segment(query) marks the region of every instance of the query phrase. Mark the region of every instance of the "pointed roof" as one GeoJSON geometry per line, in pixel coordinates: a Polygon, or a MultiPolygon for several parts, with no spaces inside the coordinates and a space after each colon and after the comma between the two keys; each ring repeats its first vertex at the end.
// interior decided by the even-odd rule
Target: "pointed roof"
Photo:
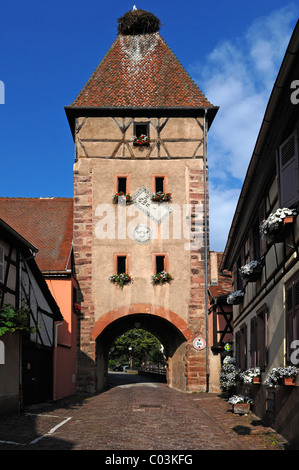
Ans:
{"type": "Polygon", "coordinates": [[[135,32],[131,29],[128,33],[123,26],[119,27],[119,34],[109,50],[81,91],[70,106],[66,107],[67,114],[76,108],[93,110],[116,109],[140,109],[144,110],[163,109],[196,110],[201,109],[213,110],[213,118],[218,109],[210,103],[189,75],[161,36],[157,27],[151,32],[140,34],[137,25],[144,16],[137,10],[129,13],[129,17],[136,19],[135,24],[135,32]]]}
{"type": "Polygon", "coordinates": [[[72,247],[73,202],[73,198],[10,198],[0,197],[0,217],[4,222],[10,226],[24,238],[34,245],[38,250],[36,257],[36,262],[39,268],[43,272],[58,271],[63,272],[67,271],[71,268],[70,259],[72,247]]]}

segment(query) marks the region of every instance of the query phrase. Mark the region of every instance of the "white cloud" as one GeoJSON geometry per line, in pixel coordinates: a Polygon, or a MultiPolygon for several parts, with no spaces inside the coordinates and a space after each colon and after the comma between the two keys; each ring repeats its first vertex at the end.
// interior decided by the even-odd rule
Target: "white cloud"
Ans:
{"type": "Polygon", "coordinates": [[[193,64],[190,68],[190,73],[211,102],[220,108],[208,136],[208,155],[210,179],[210,246],[212,250],[222,251],[225,247],[224,231],[220,227],[226,227],[225,232],[227,236],[239,194],[255,144],[269,97],[291,35],[294,21],[297,17],[298,9],[294,4],[273,12],[267,16],[256,19],[242,37],[238,38],[234,41],[224,40],[209,54],[204,64],[200,63],[193,64]],[[233,189],[231,183],[233,179],[235,188],[238,181],[237,189],[233,189]]]}

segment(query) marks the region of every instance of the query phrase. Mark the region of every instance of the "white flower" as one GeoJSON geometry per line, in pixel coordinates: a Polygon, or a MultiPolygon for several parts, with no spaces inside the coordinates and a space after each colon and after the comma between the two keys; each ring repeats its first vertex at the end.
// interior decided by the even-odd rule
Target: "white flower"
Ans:
{"type": "Polygon", "coordinates": [[[252,261],[243,266],[239,269],[240,273],[244,275],[249,275],[253,273],[254,269],[260,265],[261,264],[259,261],[253,260],[255,261],[252,261]]]}
{"type": "Polygon", "coordinates": [[[244,296],[244,292],[240,291],[242,290],[238,290],[234,292],[227,297],[227,303],[229,304],[233,304],[235,300],[239,297],[243,297],[244,296]]]}

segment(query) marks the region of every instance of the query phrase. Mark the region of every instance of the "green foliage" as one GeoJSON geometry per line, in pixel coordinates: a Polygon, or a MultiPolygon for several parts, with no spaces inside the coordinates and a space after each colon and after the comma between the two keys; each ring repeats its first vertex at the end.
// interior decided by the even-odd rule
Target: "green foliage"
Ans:
{"type": "Polygon", "coordinates": [[[0,337],[6,333],[13,333],[17,331],[24,332],[32,332],[36,331],[35,328],[30,328],[30,323],[29,308],[24,306],[20,309],[16,309],[9,305],[4,305],[0,310],[0,337]]]}
{"type": "Polygon", "coordinates": [[[111,346],[109,356],[109,367],[112,367],[116,365],[129,364],[129,358],[130,356],[129,347],[132,347],[131,353],[133,366],[140,366],[144,363],[164,364],[165,361],[164,356],[161,350],[161,344],[157,338],[147,331],[135,328],[128,331],[116,339],[111,346]]]}

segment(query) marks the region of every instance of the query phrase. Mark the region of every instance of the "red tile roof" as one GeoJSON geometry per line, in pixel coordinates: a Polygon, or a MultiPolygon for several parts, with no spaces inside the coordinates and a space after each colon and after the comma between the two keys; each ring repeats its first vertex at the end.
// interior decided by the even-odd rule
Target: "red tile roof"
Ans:
{"type": "Polygon", "coordinates": [[[108,52],[70,107],[99,107],[103,108],[118,107],[147,107],[165,107],[208,108],[213,107],[196,85],[173,53],[158,32],[150,34],[138,35],[125,35],[119,34],[108,52]]]}
{"type": "Polygon", "coordinates": [[[73,198],[0,198],[0,217],[16,231],[39,250],[36,256],[36,261],[41,271],[64,271],[70,268],[70,257],[72,245],[73,223],[73,198]]]}

